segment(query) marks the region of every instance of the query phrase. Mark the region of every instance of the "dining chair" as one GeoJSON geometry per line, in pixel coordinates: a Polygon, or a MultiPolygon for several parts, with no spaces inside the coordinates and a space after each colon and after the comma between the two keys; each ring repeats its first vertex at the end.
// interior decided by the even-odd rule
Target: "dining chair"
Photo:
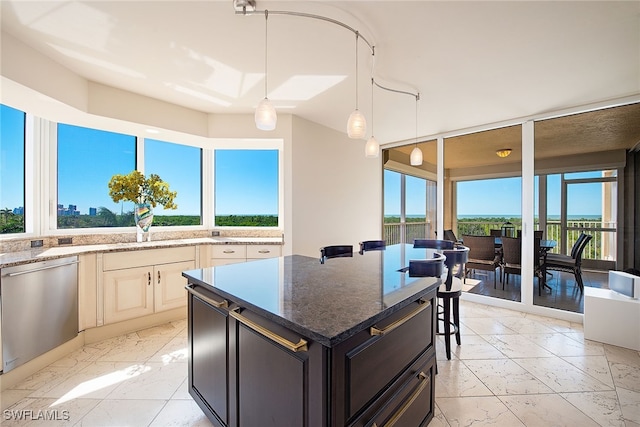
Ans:
{"type": "Polygon", "coordinates": [[[581,273],[581,268],[582,256],[585,248],[593,236],[582,232],[572,247],[570,255],[547,253],[544,267],[545,271],[556,271],[572,273],[574,276],[580,292],[583,293],[584,289],[584,285],[581,273]]]}
{"type": "Polygon", "coordinates": [[[452,241],[456,243],[462,243],[456,236],[452,229],[446,229],[443,234],[444,240],[447,240],[452,241]]]}
{"type": "Polygon", "coordinates": [[[490,229],[489,231],[489,235],[492,236],[497,237],[501,237],[502,235],[502,230],[500,229],[490,229]]]}
{"type": "Polygon", "coordinates": [[[353,245],[332,245],[320,248],[320,263],[323,264],[326,259],[341,257],[353,257],[353,245]]]}
{"type": "MultiPolygon", "coordinates": [[[[543,237],[543,230],[534,230],[534,238],[542,239],[543,237]]],[[[521,238],[522,236],[522,230],[517,230],[517,238],[521,238]]]]}
{"type": "MultiPolygon", "coordinates": [[[[485,236],[463,235],[462,240],[465,246],[469,248],[468,262],[466,264],[467,271],[472,270],[494,271],[494,288],[496,288],[497,278],[496,269],[501,267],[500,253],[496,252],[495,247],[495,236],[485,236]]],[[[501,281],[502,279],[502,272],[501,274],[501,281]]]]}
{"type": "MultiPolygon", "coordinates": [[[[506,237],[502,237],[502,271],[503,277],[502,282],[503,286],[503,290],[508,283],[510,274],[516,274],[521,275],[522,265],[522,255],[521,250],[522,246],[522,242],[521,238],[506,237]]],[[[543,267],[541,264],[541,259],[540,238],[534,238],[534,274],[538,279],[539,296],[542,295],[542,289],[544,278],[543,267]]]]}
{"type": "Polygon", "coordinates": [[[382,250],[386,249],[386,241],[384,240],[366,240],[368,241],[363,241],[359,243],[360,248],[359,253],[362,255],[364,252],[374,250],[382,250]]]}

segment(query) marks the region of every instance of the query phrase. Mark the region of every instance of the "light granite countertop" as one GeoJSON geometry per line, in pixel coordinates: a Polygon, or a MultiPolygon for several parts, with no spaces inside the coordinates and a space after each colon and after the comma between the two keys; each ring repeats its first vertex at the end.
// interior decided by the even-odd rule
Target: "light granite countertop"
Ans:
{"type": "Polygon", "coordinates": [[[265,244],[274,245],[283,245],[283,239],[279,237],[205,237],[203,238],[193,238],[166,240],[161,240],[146,242],[109,243],[101,244],[60,246],[45,248],[37,248],[21,251],[0,253],[0,268],[71,256],[92,253],[153,249],[198,245],[223,245],[234,244],[257,245],[265,244]]]}

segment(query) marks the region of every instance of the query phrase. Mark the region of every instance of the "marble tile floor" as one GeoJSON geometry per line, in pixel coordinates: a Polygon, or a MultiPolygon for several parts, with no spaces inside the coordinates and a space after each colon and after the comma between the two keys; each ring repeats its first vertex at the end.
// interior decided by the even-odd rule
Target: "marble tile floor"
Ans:
{"type": "MultiPolygon", "coordinates": [[[[430,426],[607,426],[640,427],[640,352],[584,340],[582,325],[468,302],[461,300],[462,346],[454,346],[452,360],[446,360],[442,336],[437,341],[438,373],[436,377],[436,412],[430,426]]],[[[53,363],[0,395],[1,426],[211,426],[209,422],[187,393],[186,321],[178,321],[88,345],[53,363]]]]}

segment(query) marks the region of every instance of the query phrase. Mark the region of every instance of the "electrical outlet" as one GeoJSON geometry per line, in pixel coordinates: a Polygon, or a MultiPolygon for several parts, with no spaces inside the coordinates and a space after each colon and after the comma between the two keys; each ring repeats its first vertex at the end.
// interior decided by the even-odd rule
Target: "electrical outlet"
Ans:
{"type": "Polygon", "coordinates": [[[68,245],[72,244],[72,238],[70,237],[68,238],[59,238],[58,241],[58,245],[68,245]]]}
{"type": "Polygon", "coordinates": [[[32,248],[43,247],[43,240],[35,240],[31,241],[31,246],[32,248]]]}
{"type": "Polygon", "coordinates": [[[213,237],[217,237],[220,236],[220,231],[212,231],[212,235],[213,237]]]}

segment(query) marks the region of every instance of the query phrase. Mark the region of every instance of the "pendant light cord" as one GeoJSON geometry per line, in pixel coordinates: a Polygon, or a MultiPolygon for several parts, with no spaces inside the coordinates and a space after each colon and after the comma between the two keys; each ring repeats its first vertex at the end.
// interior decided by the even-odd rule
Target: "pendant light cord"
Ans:
{"type": "Polygon", "coordinates": [[[265,79],[264,85],[265,93],[265,98],[267,98],[267,68],[268,46],[268,14],[270,13],[266,9],[264,14],[265,16],[265,57],[264,61],[265,79]]]}
{"type": "MultiPolygon", "coordinates": [[[[272,10],[271,14],[285,15],[308,18],[325,21],[342,27],[356,34],[356,46],[358,39],[361,38],[367,45],[371,51],[371,55],[375,58],[376,50],[372,44],[354,28],[338,20],[320,15],[296,11],[276,10],[272,10]]],[[[414,93],[407,91],[395,89],[380,85],[377,81],[374,81],[375,85],[384,90],[397,93],[404,94],[416,97],[418,100],[420,96],[419,92],[414,93]]],[[[263,12],[266,16],[270,11],[266,10],[262,11],[258,10],[249,11],[245,8],[241,11],[236,11],[235,14],[249,16],[262,14],[263,12]]]]}
{"type": "Polygon", "coordinates": [[[372,76],[371,81],[371,135],[373,138],[374,134],[374,79],[372,76]]]}
{"type": "Polygon", "coordinates": [[[418,140],[418,104],[419,96],[420,95],[416,96],[415,113],[415,140],[416,146],[417,148],[418,140]]]}
{"type": "Polygon", "coordinates": [[[356,81],[355,88],[355,109],[358,110],[358,45],[359,33],[357,30],[355,33],[356,37],[355,50],[355,77],[356,81]]]}

